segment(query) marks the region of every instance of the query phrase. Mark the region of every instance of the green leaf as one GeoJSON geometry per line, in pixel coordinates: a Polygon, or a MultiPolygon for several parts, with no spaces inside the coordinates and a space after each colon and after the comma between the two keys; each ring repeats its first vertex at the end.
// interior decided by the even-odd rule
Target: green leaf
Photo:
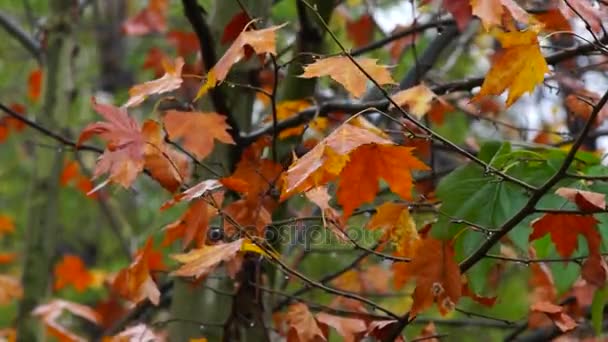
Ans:
{"type": "Polygon", "coordinates": [[[601,335],[604,316],[604,308],[608,299],[608,287],[605,287],[596,291],[593,298],[591,308],[591,313],[592,325],[597,336],[601,335]]]}

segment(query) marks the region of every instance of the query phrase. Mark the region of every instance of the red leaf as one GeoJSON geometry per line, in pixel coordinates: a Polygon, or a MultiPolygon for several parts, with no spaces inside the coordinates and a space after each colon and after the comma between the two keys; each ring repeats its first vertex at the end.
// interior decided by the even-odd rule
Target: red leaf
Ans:
{"type": "Polygon", "coordinates": [[[251,20],[251,18],[243,10],[235,15],[225,27],[220,41],[221,44],[226,44],[235,40],[244,29],[251,20]]]}
{"type": "Polygon", "coordinates": [[[355,48],[363,46],[369,43],[373,38],[375,25],[372,16],[368,14],[364,14],[356,20],[351,20],[347,21],[346,25],[346,29],[349,39],[353,41],[355,48]]]}
{"type": "Polygon", "coordinates": [[[199,41],[197,35],[193,32],[185,31],[171,30],[167,35],[168,40],[177,50],[178,55],[185,57],[191,54],[198,53],[200,50],[200,46],[199,41]]]}
{"type": "Polygon", "coordinates": [[[566,258],[571,256],[578,246],[578,235],[583,235],[587,241],[590,253],[599,253],[599,249],[601,241],[601,236],[595,227],[598,222],[593,216],[564,214],[557,214],[549,213],[532,222],[533,231],[529,237],[529,242],[540,238],[546,234],[550,234],[551,239],[554,243],[559,254],[566,258]]]}
{"type": "Polygon", "coordinates": [[[28,79],[28,97],[32,102],[36,102],[39,100],[41,93],[42,85],[43,73],[41,69],[36,69],[29,74],[28,79]]]}

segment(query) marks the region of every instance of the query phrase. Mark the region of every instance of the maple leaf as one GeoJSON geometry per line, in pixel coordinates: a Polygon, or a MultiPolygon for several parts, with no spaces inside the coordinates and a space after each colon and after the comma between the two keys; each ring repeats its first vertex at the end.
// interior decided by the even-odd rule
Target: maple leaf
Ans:
{"type": "Polygon", "coordinates": [[[93,276],[87,269],[81,258],[75,255],[64,255],[61,261],[55,265],[54,272],[55,281],[54,286],[55,290],[61,290],[71,284],[78,292],[83,292],[93,283],[93,276]]]}
{"type": "Polygon", "coordinates": [[[423,340],[429,342],[440,342],[439,338],[436,338],[437,334],[436,328],[434,323],[433,322],[429,322],[428,324],[424,326],[420,333],[415,339],[418,340],[423,340]]]}
{"type": "Polygon", "coordinates": [[[123,317],[125,313],[126,315],[127,309],[122,305],[122,301],[118,298],[114,296],[111,296],[106,299],[99,300],[95,306],[95,310],[98,314],[100,318],[101,322],[101,326],[106,329],[110,328],[114,324],[118,317],[123,317]]]}
{"type": "Polygon", "coordinates": [[[375,25],[373,19],[371,15],[366,13],[362,15],[356,20],[348,20],[346,23],[346,31],[349,38],[354,43],[354,47],[357,48],[365,45],[369,43],[373,38],[375,25]]]}
{"type": "Polygon", "coordinates": [[[144,35],[155,32],[162,32],[167,30],[166,16],[169,4],[169,0],[149,0],[147,7],[140,11],[139,13],[125,21],[122,26],[123,32],[127,35],[131,35],[135,36],[144,35]]]}
{"type": "Polygon", "coordinates": [[[285,173],[282,191],[281,200],[283,200],[297,192],[303,192],[326,183],[338,177],[348,158],[348,154],[360,146],[373,143],[380,144],[393,144],[393,142],[372,132],[368,129],[360,128],[350,124],[343,124],[335,130],[301,158],[294,161],[285,173]]]}
{"type": "Polygon", "coordinates": [[[451,13],[455,20],[457,24],[459,31],[463,32],[471,20],[473,15],[472,11],[471,2],[473,1],[467,0],[444,0],[443,4],[447,10],[451,13]]]}
{"type": "MultiPolygon", "coordinates": [[[[366,75],[346,56],[334,56],[317,60],[313,63],[305,66],[303,75],[298,76],[304,78],[312,78],[316,77],[329,76],[337,82],[344,86],[346,90],[356,98],[361,98],[365,92],[368,79],[366,75]]],[[[357,58],[356,61],[365,71],[369,75],[378,83],[382,85],[387,84],[396,84],[385,65],[377,65],[377,59],[363,58],[357,58]]]]}
{"type": "Polygon", "coordinates": [[[558,5],[561,11],[569,18],[573,17],[577,19],[579,15],[586,19],[585,24],[589,25],[594,32],[602,32],[603,28],[602,23],[605,23],[605,19],[608,14],[604,6],[594,7],[591,1],[583,0],[571,0],[573,1],[563,2],[558,2],[558,5]]]}
{"type": "Polygon", "coordinates": [[[59,181],[62,186],[67,186],[71,183],[75,184],[77,188],[89,198],[97,198],[97,193],[90,193],[93,188],[93,184],[88,177],[84,176],[80,171],[80,166],[76,160],[71,160],[66,162],[62,171],[60,177],[59,181]]]}
{"type": "MultiPolygon", "coordinates": [[[[278,120],[284,120],[294,116],[300,112],[310,107],[311,103],[307,100],[288,100],[279,102],[276,106],[276,115],[278,120]]],[[[290,128],[283,130],[279,133],[279,138],[284,139],[293,136],[300,136],[306,130],[304,125],[299,126],[290,128]]],[[[327,127],[327,118],[317,117],[308,123],[307,126],[317,131],[321,131],[327,127]]],[[[268,122],[272,121],[272,117],[268,117],[265,121],[268,122]]]]}
{"type": "Polygon", "coordinates": [[[534,18],[538,21],[543,25],[543,30],[552,32],[559,31],[572,31],[572,27],[570,23],[559,9],[555,8],[552,8],[542,12],[534,14],[534,18]]]}
{"type": "Polygon", "coordinates": [[[184,60],[182,57],[178,57],[173,64],[163,58],[162,63],[165,73],[161,78],[133,86],[129,90],[130,97],[123,107],[132,107],[140,104],[149,96],[155,94],[159,94],[171,91],[179,88],[183,81],[181,75],[184,64],[184,60]]]}
{"type": "MultiPolygon", "coordinates": [[[[209,220],[219,212],[204,199],[195,199],[189,206],[186,212],[176,221],[170,224],[165,227],[165,236],[162,242],[162,246],[168,246],[178,239],[182,238],[182,248],[184,249],[194,241],[198,247],[203,245],[206,239],[209,225],[209,220]]],[[[223,197],[223,192],[215,193],[216,197],[215,201],[222,202],[219,197],[223,197]]]]}
{"type": "Polygon", "coordinates": [[[154,252],[152,248],[152,240],[149,238],[143,250],[137,253],[132,263],[126,268],[121,270],[117,275],[112,285],[113,289],[124,298],[137,303],[147,298],[153,305],[158,305],[160,297],[160,292],[150,273],[154,270],[153,266],[160,266],[154,263],[154,252]]]}
{"type": "Polygon", "coordinates": [[[431,89],[422,84],[400,91],[391,96],[395,102],[420,119],[427,113],[434,123],[441,124],[443,121],[443,116],[445,112],[453,111],[454,109],[449,103],[434,93],[431,89]]]}
{"type": "MultiPolygon", "coordinates": [[[[369,323],[367,331],[365,336],[371,336],[378,340],[383,341],[388,339],[392,334],[396,324],[398,324],[398,320],[374,320],[369,323]]],[[[405,339],[400,335],[398,335],[394,342],[405,342],[405,339]]]]}
{"type": "Polygon", "coordinates": [[[287,342],[302,342],[325,341],[327,340],[317,323],[314,316],[310,312],[306,304],[302,303],[296,303],[289,306],[285,318],[288,327],[287,342]]]}
{"type": "Polygon", "coordinates": [[[579,215],[575,215],[560,213],[548,213],[532,222],[533,230],[529,237],[529,242],[540,238],[549,233],[552,240],[556,247],[558,253],[567,259],[578,248],[578,235],[583,235],[587,241],[590,253],[599,252],[601,237],[596,228],[598,222],[593,216],[579,215]]]}
{"type": "Polygon", "coordinates": [[[533,304],[530,308],[532,311],[546,313],[549,317],[562,332],[571,331],[577,327],[577,323],[568,315],[564,312],[564,308],[562,306],[556,305],[546,301],[541,301],[533,304]]]}
{"type": "Polygon", "coordinates": [[[39,305],[32,311],[32,315],[40,318],[50,334],[62,342],[71,341],[82,341],[83,339],[66,328],[57,321],[64,311],[67,311],[76,316],[98,325],[101,323],[101,318],[95,311],[87,306],[64,300],[58,299],[54,299],[45,304],[39,305]]]}
{"type": "Polygon", "coordinates": [[[418,244],[421,240],[416,228],[415,223],[409,212],[408,205],[399,203],[389,202],[385,202],[376,208],[376,212],[367,224],[367,228],[371,230],[379,229],[383,229],[388,236],[393,242],[396,248],[396,255],[404,257],[412,257],[418,244]]]}
{"type": "Polygon", "coordinates": [[[15,229],[14,221],[13,221],[12,217],[6,214],[0,214],[0,236],[14,233],[15,229]]]}
{"type": "Polygon", "coordinates": [[[163,122],[167,131],[169,136],[172,140],[181,139],[185,149],[193,153],[197,158],[202,159],[208,156],[213,150],[215,140],[228,144],[236,144],[228,132],[231,128],[226,122],[226,116],[215,113],[191,112],[184,112],[173,110],[169,110],[163,117],[163,122]]]}
{"type": "Polygon", "coordinates": [[[240,11],[232,17],[232,18],[225,27],[220,41],[221,44],[226,44],[234,41],[247,26],[251,19],[246,12],[240,11]]]}
{"type": "Polygon", "coordinates": [[[244,239],[239,239],[229,243],[218,244],[211,246],[204,246],[201,248],[193,249],[187,253],[171,255],[171,258],[183,264],[180,268],[170,273],[175,276],[193,277],[197,278],[205,276],[214,270],[221,262],[233,259],[243,246],[245,241],[244,239]]]}
{"type": "Polygon", "coordinates": [[[329,220],[329,228],[341,241],[348,241],[348,238],[345,234],[342,229],[344,223],[341,219],[338,213],[329,203],[331,196],[329,195],[327,187],[321,186],[307,191],[305,194],[306,198],[318,206],[322,211],[323,224],[326,228],[329,220]]]}
{"type": "Polygon", "coordinates": [[[557,189],[555,193],[562,197],[566,198],[571,202],[576,204],[580,210],[587,212],[595,212],[604,210],[606,207],[605,194],[600,193],[581,190],[578,189],[561,187],[562,188],[557,189]]]}
{"type": "Polygon", "coordinates": [[[12,253],[8,252],[10,253],[0,253],[0,265],[5,264],[9,264],[13,262],[17,257],[18,256],[16,253],[12,253]]]}
{"type": "Polygon", "coordinates": [[[352,292],[359,293],[363,292],[368,293],[389,293],[389,280],[391,276],[391,271],[379,265],[367,266],[365,270],[349,270],[333,281],[333,285],[338,288],[352,292]]]}
{"type": "Polygon", "coordinates": [[[150,173],[151,177],[157,181],[162,186],[170,192],[175,192],[184,183],[188,181],[191,170],[191,165],[189,160],[186,155],[172,148],[165,143],[164,136],[161,125],[157,121],[149,120],[145,121],[141,131],[146,141],[144,153],[144,166],[150,173]]]}
{"type": "Polygon", "coordinates": [[[514,103],[520,96],[527,92],[534,90],[535,86],[544,80],[544,74],[549,71],[547,64],[540,50],[536,33],[530,30],[523,32],[515,32],[499,33],[497,38],[501,43],[503,49],[494,55],[492,66],[485,78],[480,91],[472,100],[477,100],[484,96],[491,95],[499,95],[508,89],[509,93],[506,103],[507,107],[514,103]]]}
{"type": "Polygon", "coordinates": [[[122,108],[118,108],[111,105],[97,103],[93,97],[93,108],[107,120],[104,122],[98,122],[88,125],[81,133],[77,143],[79,145],[90,138],[94,135],[98,135],[107,142],[106,149],[99,158],[94,171],[94,179],[105,173],[110,173],[109,179],[114,182],[118,183],[127,189],[132,184],[138,174],[143,170],[144,164],[144,148],[145,140],[136,121],[128,115],[126,109],[122,108]]]}
{"type": "Polygon", "coordinates": [[[0,305],[5,305],[10,303],[14,299],[20,299],[23,295],[23,289],[20,282],[17,278],[7,275],[0,274],[0,305]]]}
{"type": "Polygon", "coordinates": [[[430,170],[425,164],[412,155],[413,148],[391,145],[367,144],[358,148],[349,155],[350,159],[341,171],[337,192],[337,202],[343,206],[343,217],[348,218],[355,209],[364,203],[373,201],[379,188],[378,182],[381,178],[386,181],[391,191],[408,200],[412,199],[411,191],[413,186],[413,179],[410,170],[430,170]]]}
{"type": "MultiPolygon", "coordinates": [[[[413,32],[408,34],[401,38],[394,41],[388,45],[390,57],[393,62],[397,63],[400,59],[405,49],[409,46],[416,42],[416,41],[420,35],[415,29],[413,32]]],[[[391,35],[394,35],[404,31],[412,29],[411,25],[409,26],[398,25],[391,31],[391,35]]]]}
{"type": "MultiPolygon", "coordinates": [[[[343,339],[346,342],[353,342],[358,341],[367,330],[367,324],[363,319],[342,317],[320,312],[315,317],[322,329],[327,330],[327,326],[334,328],[343,339]]],[[[328,335],[326,332],[324,335],[328,335]]]]}
{"type": "Polygon", "coordinates": [[[206,81],[199,90],[195,98],[197,99],[204,95],[208,89],[223,81],[234,64],[240,61],[245,55],[247,46],[254,50],[256,54],[261,54],[268,53],[276,56],[276,31],[287,24],[282,25],[274,26],[263,29],[246,31],[246,27],[238,36],[217,63],[209,70],[206,81]]]}
{"type": "Polygon", "coordinates": [[[35,69],[29,74],[28,79],[28,98],[33,102],[37,102],[39,99],[41,94],[42,88],[43,73],[41,69],[35,69]]]}
{"type": "Polygon", "coordinates": [[[440,313],[444,315],[453,309],[461,296],[462,287],[460,271],[458,265],[455,260],[453,248],[449,242],[437,240],[429,237],[425,238],[416,250],[416,253],[411,262],[407,264],[407,275],[409,279],[413,279],[416,283],[416,287],[412,296],[413,300],[413,304],[409,315],[414,316],[431,306],[434,301],[437,302],[440,313]]]}
{"type": "MultiPolygon", "coordinates": [[[[11,116],[5,116],[0,119],[0,142],[6,141],[9,136],[11,131],[19,132],[25,129],[27,126],[24,122],[15,118],[11,116]]],[[[16,113],[22,115],[24,114],[26,109],[25,106],[19,103],[12,103],[9,108],[16,113]]]]}
{"type": "Polygon", "coordinates": [[[168,57],[160,48],[156,47],[151,47],[148,51],[142,67],[145,70],[152,70],[155,77],[160,78],[164,74],[165,70],[164,71],[163,61],[168,59],[168,57]]]}

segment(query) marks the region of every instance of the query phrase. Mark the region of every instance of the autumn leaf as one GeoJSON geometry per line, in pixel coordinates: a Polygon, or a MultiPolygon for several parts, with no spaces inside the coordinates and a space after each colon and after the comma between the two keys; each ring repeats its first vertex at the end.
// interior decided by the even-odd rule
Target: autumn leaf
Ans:
{"type": "Polygon", "coordinates": [[[160,298],[160,292],[150,273],[155,270],[166,270],[157,268],[163,266],[157,260],[155,256],[151,239],[148,239],[145,246],[141,251],[137,253],[133,261],[128,267],[121,270],[117,275],[111,287],[119,294],[123,297],[133,302],[137,303],[147,298],[153,305],[158,305],[160,298]]]}
{"type": "MultiPolygon", "coordinates": [[[[380,229],[385,230],[385,235],[389,237],[395,246],[396,255],[403,257],[412,257],[421,239],[416,228],[416,225],[409,211],[407,204],[396,203],[392,202],[385,202],[376,208],[376,212],[367,224],[367,228],[371,230],[380,229]]],[[[400,283],[396,278],[396,284],[400,283]]],[[[403,284],[397,285],[400,288],[403,284]]]]}
{"type": "Polygon", "coordinates": [[[289,342],[302,342],[325,341],[327,340],[317,323],[314,316],[310,312],[306,304],[300,303],[296,303],[289,306],[288,310],[285,317],[285,320],[288,327],[287,340],[289,342]]]}
{"type": "Polygon", "coordinates": [[[14,233],[15,229],[14,221],[13,221],[12,217],[6,214],[0,214],[0,236],[14,233]]]}
{"type": "Polygon", "coordinates": [[[434,123],[441,124],[443,121],[443,114],[455,109],[446,101],[434,93],[431,89],[424,85],[421,84],[401,91],[391,96],[396,103],[415,116],[420,120],[425,114],[429,114],[429,116],[434,123]]]}
{"type": "Polygon", "coordinates": [[[217,180],[213,179],[204,180],[188,189],[183,192],[176,195],[171,199],[167,201],[162,205],[160,209],[164,210],[171,207],[177,203],[184,201],[190,201],[194,199],[202,197],[209,193],[213,191],[221,188],[222,184],[217,180]]]}
{"type": "MultiPolygon", "coordinates": [[[[207,237],[207,233],[210,219],[217,215],[218,211],[204,199],[199,198],[192,201],[184,214],[176,221],[170,224],[165,227],[165,236],[162,242],[162,246],[168,246],[178,239],[182,239],[182,248],[185,249],[193,242],[199,247],[203,245],[207,237]]],[[[214,194],[217,198],[216,199],[221,205],[221,199],[218,197],[223,197],[223,193],[219,192],[214,194]]]]}
{"type": "Polygon", "coordinates": [[[183,264],[176,270],[171,273],[171,275],[178,276],[199,278],[205,276],[214,270],[221,262],[232,260],[241,249],[245,242],[245,239],[239,239],[229,243],[218,244],[211,246],[204,246],[197,249],[193,249],[187,253],[171,255],[171,258],[183,264]]]}
{"type": "Polygon", "coordinates": [[[354,44],[355,48],[361,47],[369,43],[373,38],[375,26],[372,16],[366,13],[362,15],[356,20],[348,20],[346,23],[346,31],[349,38],[354,44]]]}
{"type": "Polygon", "coordinates": [[[553,8],[542,12],[534,14],[534,18],[543,25],[542,30],[552,32],[559,31],[572,31],[572,27],[570,23],[559,9],[553,8]]]}
{"type": "Polygon", "coordinates": [[[276,56],[276,31],[286,25],[272,26],[264,29],[256,30],[243,30],[216,64],[209,70],[206,81],[201,87],[196,95],[195,100],[204,95],[209,88],[213,87],[218,83],[223,82],[231,68],[235,64],[245,57],[246,47],[249,47],[254,50],[256,54],[261,54],[268,53],[276,56]]]}
{"type": "Polygon", "coordinates": [[[128,115],[126,109],[98,103],[93,99],[93,108],[107,120],[104,122],[98,122],[88,125],[81,133],[77,143],[79,145],[90,138],[94,135],[99,135],[102,139],[106,141],[106,150],[99,158],[94,171],[94,179],[105,173],[109,173],[109,180],[120,184],[126,188],[130,187],[138,174],[143,170],[144,164],[144,150],[145,140],[136,121],[128,115]]]}
{"type": "MultiPolygon", "coordinates": [[[[304,78],[312,78],[316,77],[329,76],[337,82],[344,86],[346,90],[356,98],[361,98],[365,92],[368,79],[366,75],[346,56],[334,56],[317,60],[313,63],[305,66],[303,75],[298,76],[304,78]]],[[[396,84],[385,65],[377,65],[377,60],[368,58],[357,58],[356,61],[362,68],[369,75],[377,82],[382,85],[387,84],[396,84]]]]}
{"type": "MultiPolygon", "coordinates": [[[[327,331],[327,327],[333,327],[345,342],[352,342],[359,341],[367,329],[367,323],[362,319],[337,316],[322,312],[315,315],[315,317],[319,325],[327,331]]],[[[329,334],[325,333],[326,337],[329,334]]]]}
{"type": "Polygon", "coordinates": [[[39,100],[41,93],[42,89],[43,71],[40,69],[35,69],[29,74],[28,79],[28,97],[30,101],[35,102],[39,100]]]}
{"type": "Polygon", "coordinates": [[[586,239],[589,246],[590,253],[598,252],[601,240],[601,237],[596,228],[598,222],[593,216],[558,213],[548,213],[532,222],[533,230],[529,237],[529,241],[533,241],[542,237],[547,234],[549,234],[559,254],[567,259],[578,248],[578,236],[581,235],[586,239]]]}
{"type": "Polygon", "coordinates": [[[537,39],[537,35],[533,30],[521,32],[513,32],[499,33],[497,38],[501,43],[503,49],[494,55],[492,66],[485,78],[480,91],[472,100],[476,101],[487,95],[499,95],[508,89],[509,93],[506,103],[507,107],[511,105],[526,92],[532,92],[537,85],[543,82],[545,73],[549,71],[547,64],[541,52],[537,39]]]}
{"type": "Polygon", "coordinates": [[[566,198],[571,202],[576,204],[580,210],[587,212],[595,212],[604,210],[606,207],[605,194],[600,193],[581,190],[578,189],[561,187],[562,188],[557,189],[555,193],[562,197],[566,198]]]}
{"type": "Polygon", "coordinates": [[[54,290],[61,290],[71,284],[78,292],[83,292],[92,284],[93,276],[89,272],[81,258],[75,255],[64,255],[61,261],[54,266],[54,277],[55,281],[54,286],[54,290]]]}
{"type": "Polygon", "coordinates": [[[236,144],[229,133],[230,127],[226,122],[226,116],[215,113],[191,112],[184,112],[173,110],[169,110],[163,117],[163,122],[171,140],[181,140],[185,149],[193,153],[197,158],[202,159],[209,155],[213,149],[215,140],[228,144],[236,144]]]}
{"type": "Polygon", "coordinates": [[[0,274],[0,306],[8,304],[14,299],[18,299],[22,298],[23,294],[23,289],[19,280],[12,276],[0,274]]]}
{"type": "Polygon", "coordinates": [[[70,160],[65,163],[63,170],[62,170],[59,181],[62,186],[67,186],[70,184],[74,184],[78,190],[79,190],[88,197],[93,199],[97,198],[97,193],[90,193],[93,189],[93,184],[89,178],[84,175],[80,173],[80,167],[79,163],[75,160],[70,160]]]}
{"type": "Polygon", "coordinates": [[[546,301],[541,301],[533,304],[530,308],[533,312],[541,312],[547,314],[554,323],[562,332],[566,332],[575,329],[578,325],[569,315],[564,312],[564,308],[562,306],[556,305],[546,301]]]}
{"type": "Polygon", "coordinates": [[[339,175],[348,159],[348,154],[360,146],[373,143],[378,144],[393,144],[393,142],[385,138],[378,135],[367,129],[360,128],[349,124],[343,124],[335,130],[301,158],[294,161],[285,174],[281,198],[283,200],[297,192],[304,192],[313,188],[324,184],[334,179],[339,175]]]}
{"type": "Polygon", "coordinates": [[[165,73],[163,62],[169,58],[160,48],[156,47],[151,47],[148,51],[142,67],[145,70],[151,70],[155,77],[159,78],[165,73]]]}
{"type": "MultiPolygon", "coordinates": [[[[311,103],[307,100],[288,100],[279,102],[276,106],[276,112],[277,120],[282,121],[293,117],[300,112],[310,107],[311,103]]],[[[284,139],[293,136],[299,136],[303,133],[305,128],[303,124],[299,126],[285,129],[279,133],[279,138],[284,139]]],[[[317,131],[321,131],[327,127],[327,118],[317,117],[306,125],[309,127],[317,131]]],[[[264,121],[269,122],[273,120],[271,116],[264,121]]]]}
{"type": "MultiPolygon", "coordinates": [[[[16,132],[20,132],[24,130],[27,126],[24,122],[18,119],[11,116],[5,116],[0,118],[0,143],[7,140],[9,136],[11,131],[16,132]]],[[[12,103],[9,108],[16,113],[22,115],[24,114],[26,110],[25,106],[19,103],[12,103]]]]}
{"type": "Polygon", "coordinates": [[[251,19],[246,12],[240,11],[239,13],[235,14],[225,27],[220,41],[221,44],[226,44],[234,41],[247,26],[251,19]]]}
{"type": "Polygon", "coordinates": [[[6,264],[10,264],[11,263],[16,259],[18,255],[16,253],[8,252],[6,253],[0,253],[0,265],[6,264]]]}
{"type": "Polygon", "coordinates": [[[165,73],[161,78],[136,85],[130,88],[129,93],[130,99],[122,106],[126,108],[135,106],[141,104],[149,95],[160,94],[174,90],[179,88],[183,81],[181,75],[184,64],[184,59],[181,57],[177,57],[174,63],[172,63],[163,59],[162,63],[165,73]]]}
{"type": "Polygon", "coordinates": [[[464,31],[471,20],[473,15],[472,11],[471,2],[473,1],[467,0],[444,0],[443,4],[447,10],[447,11],[451,13],[455,20],[458,28],[460,32],[464,32],[464,31]]]}
{"type": "Polygon", "coordinates": [[[422,340],[428,342],[440,342],[440,338],[436,337],[438,334],[437,333],[435,324],[432,321],[430,322],[424,326],[420,333],[415,339],[418,340],[422,340]]]}
{"type": "MultiPolygon", "coordinates": [[[[365,337],[366,336],[371,336],[380,341],[388,340],[389,336],[392,336],[392,333],[398,323],[398,320],[374,320],[369,323],[365,337]]],[[[400,335],[395,338],[394,342],[405,342],[405,339],[400,335]]]]}
{"type": "Polygon", "coordinates": [[[411,174],[411,170],[429,170],[428,166],[412,155],[413,148],[391,145],[367,144],[358,148],[350,154],[350,159],[341,171],[337,192],[337,202],[343,206],[343,217],[348,218],[355,209],[364,203],[373,201],[379,189],[378,180],[383,179],[387,183],[391,191],[408,200],[412,199],[413,178],[411,174]]]}
{"type": "Polygon", "coordinates": [[[59,323],[58,321],[63,312],[66,311],[75,316],[79,317],[97,325],[101,324],[101,318],[95,311],[87,306],[73,302],[59,299],[54,299],[45,304],[39,305],[32,311],[32,315],[41,319],[49,333],[60,341],[64,342],[69,341],[82,341],[83,339],[59,323]]]}
{"type": "Polygon", "coordinates": [[[198,53],[200,50],[199,41],[197,36],[195,32],[185,31],[173,30],[167,33],[167,38],[169,42],[176,48],[178,55],[185,57],[191,54],[198,53]]]}
{"type": "Polygon", "coordinates": [[[161,126],[157,121],[146,120],[141,130],[146,142],[144,152],[144,166],[149,172],[151,177],[157,181],[162,186],[170,192],[175,192],[184,183],[190,179],[191,166],[189,158],[183,153],[172,148],[169,144],[165,143],[164,134],[161,126]]]}
{"type": "Polygon", "coordinates": [[[453,248],[449,242],[437,240],[429,237],[424,239],[416,250],[416,254],[406,268],[408,278],[415,281],[416,287],[412,296],[413,300],[413,304],[409,315],[414,316],[431,306],[436,301],[440,312],[443,316],[453,309],[461,296],[462,287],[460,270],[455,259],[453,248]]]}
{"type": "Polygon", "coordinates": [[[123,33],[127,35],[137,36],[157,32],[164,32],[167,28],[166,17],[170,0],[149,0],[147,7],[140,11],[139,13],[125,21],[122,26],[123,33]]]}

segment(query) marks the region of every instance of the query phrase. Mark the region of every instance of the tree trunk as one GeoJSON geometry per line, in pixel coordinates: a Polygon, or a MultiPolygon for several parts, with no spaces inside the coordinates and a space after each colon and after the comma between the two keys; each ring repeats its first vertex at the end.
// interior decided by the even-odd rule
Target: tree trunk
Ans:
{"type": "MultiPolygon", "coordinates": [[[[32,177],[32,186],[26,203],[30,203],[25,243],[23,279],[24,295],[19,305],[17,325],[17,333],[20,341],[31,341],[40,340],[40,331],[35,320],[31,317],[31,311],[47,296],[51,277],[52,262],[58,233],[58,210],[59,176],[62,168],[64,152],[60,148],[56,150],[36,149],[32,156],[36,162],[32,177]]],[[[37,119],[43,126],[52,130],[61,122],[68,122],[68,115],[74,88],[71,79],[73,72],[71,63],[75,50],[75,44],[72,38],[76,11],[73,0],[51,0],[47,36],[48,45],[46,59],[44,98],[41,108],[41,115],[37,119]]],[[[49,141],[49,145],[54,146],[57,142],[49,141]]]]}

